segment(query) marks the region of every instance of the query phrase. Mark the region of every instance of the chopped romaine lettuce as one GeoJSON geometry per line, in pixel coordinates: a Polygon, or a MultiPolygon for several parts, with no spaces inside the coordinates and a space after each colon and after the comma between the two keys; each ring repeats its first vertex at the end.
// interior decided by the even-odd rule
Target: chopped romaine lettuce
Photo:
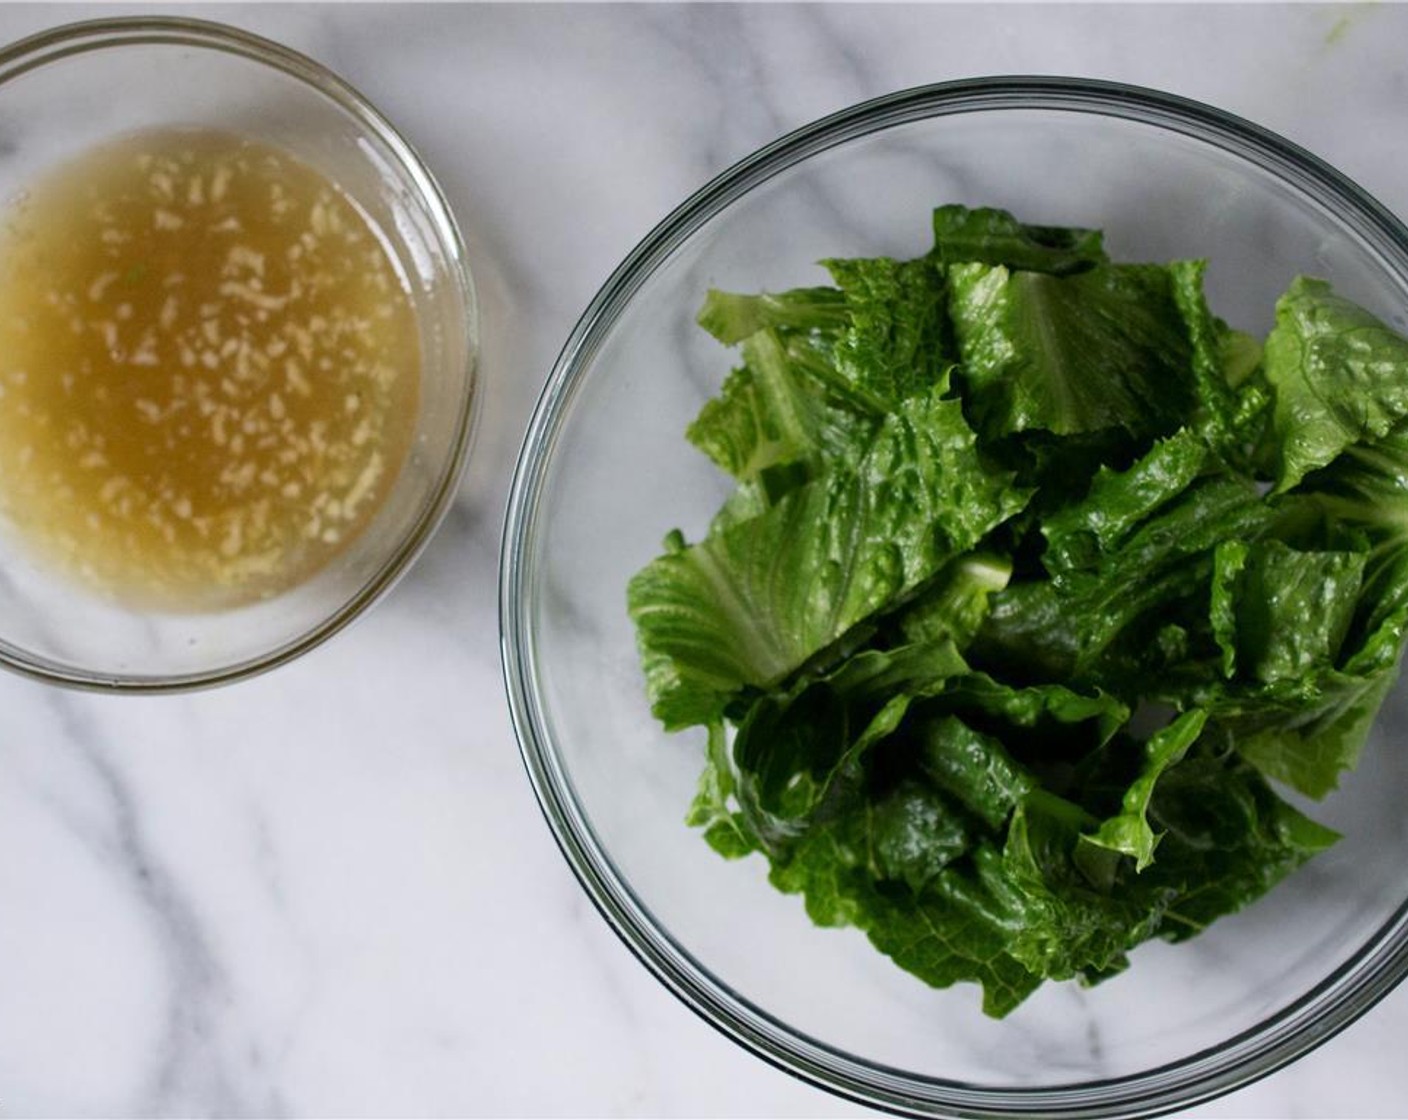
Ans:
{"type": "Polygon", "coordinates": [[[1408,342],[1318,280],[1297,279],[1281,301],[1266,345],[1217,319],[1203,295],[1204,262],[1111,264],[1098,231],[1026,225],[1001,210],[937,209],[934,250],[917,260],[827,260],[834,285],[759,296],[709,292],[698,321],[742,358],[687,434],[739,486],[698,542],[674,534],[627,590],[653,711],[667,728],[708,727],[706,765],[687,819],[722,856],[768,859],[774,886],[800,895],[818,925],[853,925],[900,965],[934,986],[980,982],[986,1012],[1004,1016],[1045,980],[1101,981],[1125,969],[1129,951],[1150,937],[1179,942],[1257,898],[1336,838],[1281,799],[1271,782],[1319,798],[1356,762],[1377,709],[1394,680],[1408,622],[1408,342]]]}

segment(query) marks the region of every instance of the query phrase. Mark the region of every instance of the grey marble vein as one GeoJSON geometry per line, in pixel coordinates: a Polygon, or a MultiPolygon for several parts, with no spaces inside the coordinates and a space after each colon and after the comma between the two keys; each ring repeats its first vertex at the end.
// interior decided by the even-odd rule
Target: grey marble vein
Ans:
{"type": "MultiPolygon", "coordinates": [[[[222,1115],[281,1114],[277,1096],[252,1091],[219,1053],[220,1028],[232,1009],[229,981],[191,896],[144,834],[140,804],[111,755],[112,748],[76,698],[59,695],[52,702],[65,747],[76,754],[105,804],[98,842],[112,873],[124,879],[134,904],[141,908],[165,966],[168,987],[160,998],[165,1007],[163,1037],[138,1098],[128,1108],[136,1115],[176,1115],[196,1110],[222,1115]]],[[[259,1049],[252,1045],[248,1057],[257,1065],[259,1049]]],[[[90,844],[96,839],[91,821],[85,835],[90,844]]]]}

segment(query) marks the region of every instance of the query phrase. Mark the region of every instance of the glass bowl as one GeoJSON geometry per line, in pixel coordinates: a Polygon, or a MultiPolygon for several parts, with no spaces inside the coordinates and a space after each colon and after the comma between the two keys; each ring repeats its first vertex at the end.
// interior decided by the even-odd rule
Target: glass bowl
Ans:
{"type": "Polygon", "coordinates": [[[703,762],[704,732],[665,735],[650,716],[624,601],[628,577],[660,552],[662,536],[674,526],[697,540],[731,484],[682,437],[686,425],[727,374],[730,356],[692,322],[706,289],[772,291],[827,281],[814,262],[835,255],[920,255],[930,247],[930,208],[947,203],[1004,207],[1031,223],[1103,227],[1114,260],[1209,257],[1209,301],[1233,326],[1265,333],[1276,297],[1298,272],[1321,275],[1402,331],[1408,324],[1408,231],[1362,190],[1316,158],[1264,130],[1209,107],[1156,92],[1078,79],[1014,78],[953,82],[880,97],[796,131],[730,168],[671,213],[609,278],[568,339],[535,412],[514,477],[503,543],[501,597],[503,655],[510,706],[527,768],[549,825],[586,892],[633,952],[674,994],[729,1037],[785,1070],[868,1106],[915,1114],[966,1116],[1107,1116],[1157,1113],[1202,1102],[1285,1065],[1362,1014],[1408,971],[1408,824],[1401,810],[1408,763],[1408,692],[1389,697],[1360,767],[1315,813],[1345,838],[1253,906],[1181,945],[1152,942],[1134,950],[1129,971],[1093,989],[1049,983],[1004,1021],[985,1019],[973,986],[933,991],[880,956],[857,931],[813,928],[799,899],[770,888],[762,856],[727,863],[682,822],[703,762]]]}
{"type": "Polygon", "coordinates": [[[361,95],[317,63],[289,49],[230,27],[185,18],[120,18],[68,25],[24,39],[0,52],[0,201],[16,198],[46,173],[90,149],[136,132],[168,127],[218,129],[284,150],[332,181],[368,221],[401,276],[411,302],[421,353],[420,395],[410,450],[388,496],[364,531],[311,578],[273,597],[229,609],[179,612],[123,607],[57,574],[8,533],[0,533],[0,663],[52,682],[117,690],[166,690],[214,684],[243,677],[294,658],[345,626],[390,587],[422,548],[447,508],[469,451],[478,404],[475,374],[479,319],[460,233],[435,181],[411,147],[361,95]]]}

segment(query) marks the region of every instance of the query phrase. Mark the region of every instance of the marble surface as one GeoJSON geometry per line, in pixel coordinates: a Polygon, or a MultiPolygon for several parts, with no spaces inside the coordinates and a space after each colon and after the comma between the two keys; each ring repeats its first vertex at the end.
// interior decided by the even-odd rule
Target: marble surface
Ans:
{"type": "MultiPolygon", "coordinates": [[[[1400,214],[1408,214],[1408,6],[544,6],[499,5],[204,6],[192,10],[282,40],[341,72],[402,127],[439,177],[466,231],[484,312],[484,410],[478,446],[451,515],[413,572],[358,625],[297,663],[245,684],[183,698],[133,699],[66,693],[4,675],[0,690],[0,1115],[285,1115],[734,1116],[858,1115],[857,1107],[795,1081],[728,1043],[657,985],[587,903],[544,826],[519,760],[500,684],[495,567],[509,474],[530,409],[564,337],[609,270],[674,204],[716,172],[782,132],[862,98],[928,81],[999,72],[1065,73],[1128,80],[1204,99],[1260,122],[1331,160],[1400,214]]],[[[1334,1117],[1408,1115],[1408,988],[1308,1057],[1266,1080],[1197,1110],[1199,1116],[1334,1117]]],[[[0,5],[0,41],[77,18],[151,8],[0,5]]]]}

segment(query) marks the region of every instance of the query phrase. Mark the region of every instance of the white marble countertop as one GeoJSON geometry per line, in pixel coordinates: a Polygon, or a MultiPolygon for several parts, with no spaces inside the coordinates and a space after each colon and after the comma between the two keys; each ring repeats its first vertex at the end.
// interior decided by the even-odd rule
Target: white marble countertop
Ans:
{"type": "MultiPolygon", "coordinates": [[[[1125,80],[1200,98],[1264,124],[1327,158],[1400,214],[1408,214],[1408,6],[577,6],[204,6],[195,11],[282,40],[341,72],[399,124],[438,175],[467,233],[484,311],[484,415],[476,453],[452,514],[414,571],[361,623],[296,664],[245,684],[184,698],[126,699],[68,693],[0,676],[0,1115],[506,1115],[510,1116],[857,1115],[856,1107],[797,1082],[733,1046],[664,991],[613,936],[582,894],[543,824],[518,757],[500,682],[495,569],[508,476],[533,403],[567,331],[613,265],[674,205],[713,174],[783,132],[851,102],[910,85],[989,73],[1064,73],[1125,80]]],[[[1201,1117],[1395,1116],[1408,1114],[1408,989],[1399,989],[1355,1025],[1291,1068],[1197,1111],[1201,1117]]],[[[154,8],[0,5],[0,41],[81,17],[154,8]]]]}

